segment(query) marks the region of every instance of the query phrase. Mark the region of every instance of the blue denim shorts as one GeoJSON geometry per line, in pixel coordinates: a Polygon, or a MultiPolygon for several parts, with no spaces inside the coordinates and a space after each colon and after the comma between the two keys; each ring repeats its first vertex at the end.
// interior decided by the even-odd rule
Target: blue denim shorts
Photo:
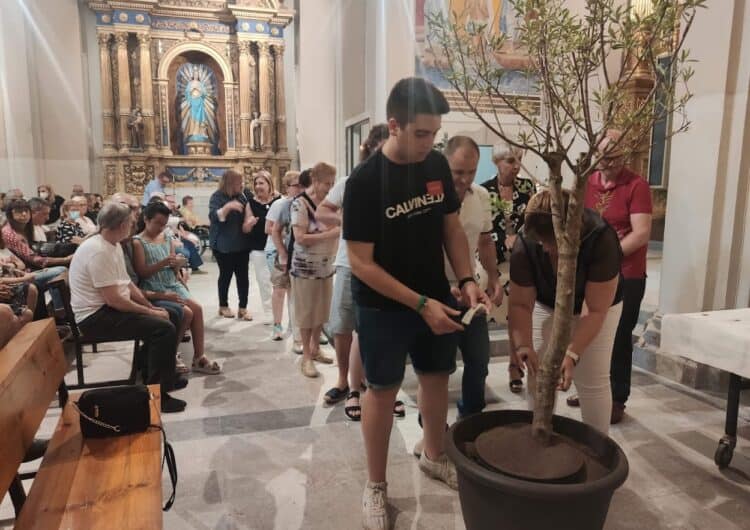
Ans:
{"type": "MultiPolygon", "coordinates": [[[[376,389],[385,389],[399,386],[403,380],[407,354],[411,359],[414,370],[417,374],[452,373],[456,370],[456,354],[458,343],[458,335],[454,333],[443,335],[435,335],[417,312],[408,309],[390,311],[355,305],[356,323],[363,366],[368,385],[376,389]]],[[[451,306],[455,307],[455,302],[451,302],[451,306]]]]}

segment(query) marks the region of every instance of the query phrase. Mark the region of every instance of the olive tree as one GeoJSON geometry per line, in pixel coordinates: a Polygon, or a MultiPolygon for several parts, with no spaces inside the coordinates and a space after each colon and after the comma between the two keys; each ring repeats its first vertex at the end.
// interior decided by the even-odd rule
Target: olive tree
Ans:
{"type": "Polygon", "coordinates": [[[533,425],[534,437],[545,442],[549,437],[560,367],[570,340],[573,319],[576,264],[580,238],[586,182],[606,152],[632,152],[648,138],[656,120],[670,118],[672,135],[689,127],[684,108],[691,95],[687,85],[693,73],[685,40],[699,8],[704,8],[705,0],[631,0],[585,0],[580,12],[573,12],[565,0],[509,0],[517,20],[513,36],[491,31],[487,24],[467,23],[463,13],[426,12],[428,50],[436,66],[470,110],[491,131],[512,146],[535,153],[545,162],[549,172],[547,184],[551,192],[553,221],[558,253],[557,287],[551,339],[538,373],[533,425]],[[510,75],[518,76],[519,68],[528,79],[529,93],[508,93],[506,79],[510,75]],[[562,215],[563,172],[574,175],[567,215],[562,215]],[[620,133],[603,154],[597,148],[606,132],[616,128],[620,133]],[[502,111],[509,109],[521,126],[510,129],[502,111]],[[509,56],[509,48],[526,59],[520,62],[509,56]]]}

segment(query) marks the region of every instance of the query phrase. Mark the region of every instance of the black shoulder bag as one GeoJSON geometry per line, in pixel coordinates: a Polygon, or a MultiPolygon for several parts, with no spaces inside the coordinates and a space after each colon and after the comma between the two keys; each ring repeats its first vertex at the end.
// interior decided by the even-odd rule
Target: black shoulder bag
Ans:
{"type": "Polygon", "coordinates": [[[98,438],[115,437],[144,432],[150,428],[158,429],[162,432],[164,454],[162,461],[162,470],[167,465],[172,485],[172,494],[162,509],[167,512],[172,506],[175,500],[178,477],[174,450],[167,440],[165,431],[161,426],[150,424],[150,408],[151,394],[145,385],[127,385],[89,390],[82,393],[76,403],[70,401],[80,414],[80,430],[84,438],[98,438]]]}

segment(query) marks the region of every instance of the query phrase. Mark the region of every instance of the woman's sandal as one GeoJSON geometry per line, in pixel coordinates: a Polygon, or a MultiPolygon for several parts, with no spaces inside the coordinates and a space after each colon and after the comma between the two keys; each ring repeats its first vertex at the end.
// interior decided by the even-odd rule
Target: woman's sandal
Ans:
{"type": "Polygon", "coordinates": [[[396,417],[401,418],[405,417],[406,409],[405,411],[405,406],[403,402],[399,400],[396,400],[394,404],[393,411],[393,415],[396,417]]]}
{"type": "Polygon", "coordinates": [[[523,388],[523,381],[524,373],[522,369],[518,366],[514,364],[509,364],[509,372],[511,379],[509,383],[509,386],[512,393],[518,393],[522,392],[523,388]],[[520,375],[519,377],[513,378],[512,370],[515,369],[520,375]]]}
{"type": "Polygon", "coordinates": [[[327,404],[331,405],[337,403],[348,396],[349,391],[349,387],[347,385],[345,388],[341,389],[334,387],[327,391],[324,396],[324,400],[327,404]]]}
{"type": "MultiPolygon", "coordinates": [[[[361,421],[361,405],[357,405],[345,406],[344,411],[345,415],[352,421],[357,422],[361,421]]],[[[347,395],[346,400],[357,399],[359,402],[360,396],[360,391],[352,391],[347,395]]]]}
{"type": "Polygon", "coordinates": [[[193,361],[192,366],[192,371],[196,373],[200,373],[210,375],[216,375],[221,373],[221,368],[216,361],[211,361],[204,355],[198,359],[193,361]]]}

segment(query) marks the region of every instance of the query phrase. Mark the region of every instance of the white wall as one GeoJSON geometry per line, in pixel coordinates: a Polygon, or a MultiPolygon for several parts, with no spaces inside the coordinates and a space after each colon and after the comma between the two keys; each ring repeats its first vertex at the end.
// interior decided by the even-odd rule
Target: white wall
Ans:
{"type": "Polygon", "coordinates": [[[342,167],[337,161],[337,119],[340,107],[337,101],[338,56],[340,37],[339,15],[340,5],[339,0],[305,0],[300,2],[299,59],[299,68],[295,90],[297,95],[296,102],[297,142],[301,167],[310,167],[321,160],[342,167]]]}
{"type": "Polygon", "coordinates": [[[686,43],[697,63],[689,86],[695,97],[688,104],[687,113],[692,125],[690,131],[672,138],[668,203],[665,228],[663,268],[660,290],[660,310],[665,313],[691,312],[749,306],[750,302],[750,217],[748,193],[750,174],[750,111],[748,107],[748,87],[750,83],[750,8],[745,1],[709,0],[708,9],[700,11],[686,43]],[[716,27],[725,27],[725,31],[716,32],[716,27]]]}
{"type": "Polygon", "coordinates": [[[37,183],[48,182],[64,195],[76,181],[88,184],[90,172],[89,147],[90,140],[89,117],[86,102],[87,94],[83,81],[82,50],[77,0],[6,0],[0,4],[0,76],[3,80],[0,89],[4,103],[4,147],[0,152],[0,189],[16,186],[21,187],[27,195],[35,194],[37,183]]]}

